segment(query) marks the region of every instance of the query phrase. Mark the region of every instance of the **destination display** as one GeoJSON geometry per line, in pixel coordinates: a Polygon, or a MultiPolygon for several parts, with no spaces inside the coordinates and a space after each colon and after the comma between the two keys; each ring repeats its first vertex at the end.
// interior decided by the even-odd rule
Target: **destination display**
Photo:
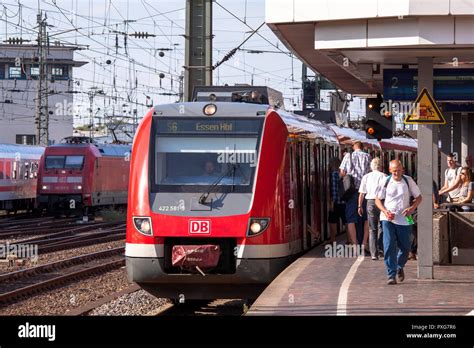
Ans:
{"type": "MultiPolygon", "coordinates": [[[[436,101],[474,101],[474,69],[434,69],[433,96],[436,101]]],[[[418,84],[417,69],[384,69],[384,100],[411,101],[416,100],[418,93],[417,88],[418,84]]]]}
{"type": "Polygon", "coordinates": [[[160,134],[186,134],[195,133],[207,134],[211,133],[216,134],[258,134],[262,125],[263,119],[231,119],[207,119],[202,118],[196,119],[161,118],[157,123],[157,132],[160,134]]]}

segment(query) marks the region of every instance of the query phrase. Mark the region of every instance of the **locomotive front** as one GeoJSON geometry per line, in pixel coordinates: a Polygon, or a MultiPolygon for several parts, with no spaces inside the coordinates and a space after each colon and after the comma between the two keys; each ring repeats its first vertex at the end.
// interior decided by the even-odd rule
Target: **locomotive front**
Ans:
{"type": "MultiPolygon", "coordinates": [[[[132,155],[128,207],[126,257],[129,278],[157,296],[173,298],[219,298],[247,295],[252,298],[281,271],[282,259],[269,257],[268,248],[272,237],[264,234],[272,222],[269,214],[265,214],[273,209],[272,196],[268,197],[268,206],[256,206],[254,199],[263,131],[269,105],[234,103],[204,103],[197,102],[162,106],[149,113],[142,122],[135,138],[132,155]]],[[[275,181],[275,176],[269,176],[270,181],[275,181]]],[[[282,137],[284,143],[287,137],[284,133],[282,137]]],[[[266,184],[263,177],[261,183],[266,184]]]]}

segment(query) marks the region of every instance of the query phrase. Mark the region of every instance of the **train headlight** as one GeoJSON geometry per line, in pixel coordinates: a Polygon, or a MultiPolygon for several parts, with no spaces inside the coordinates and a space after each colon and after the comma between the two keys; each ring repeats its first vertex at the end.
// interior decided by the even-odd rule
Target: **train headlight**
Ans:
{"type": "Polygon", "coordinates": [[[261,231],[262,227],[260,223],[256,222],[252,223],[250,227],[250,231],[255,234],[259,233],[261,231]]]}
{"type": "Polygon", "coordinates": [[[82,190],[82,186],[81,185],[77,185],[77,187],[75,187],[79,190],[82,190]]]}
{"type": "Polygon", "coordinates": [[[135,228],[137,231],[144,235],[150,236],[154,233],[152,231],[151,218],[149,217],[134,217],[133,220],[135,228]]]}
{"type": "Polygon", "coordinates": [[[203,113],[208,116],[211,116],[215,114],[217,110],[217,106],[214,104],[207,104],[203,109],[203,113]]]}
{"type": "Polygon", "coordinates": [[[42,185],[42,190],[47,190],[48,188],[48,186],[46,185],[42,185]]]}
{"type": "Polygon", "coordinates": [[[270,220],[269,218],[250,218],[248,227],[247,234],[248,237],[252,237],[258,235],[262,233],[268,228],[270,220]]]}

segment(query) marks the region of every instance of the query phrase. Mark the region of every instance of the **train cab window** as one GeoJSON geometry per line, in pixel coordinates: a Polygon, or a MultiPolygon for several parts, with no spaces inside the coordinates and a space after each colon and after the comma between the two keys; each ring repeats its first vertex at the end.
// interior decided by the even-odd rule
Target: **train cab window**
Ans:
{"type": "Polygon", "coordinates": [[[46,156],[45,161],[45,169],[82,169],[84,160],[84,156],[46,156]]]}
{"type": "Polygon", "coordinates": [[[46,156],[45,161],[45,169],[60,169],[64,168],[65,156],[46,156]]]}
{"type": "Polygon", "coordinates": [[[65,168],[70,169],[82,169],[84,160],[84,156],[66,156],[65,164],[65,168]]]}
{"type": "Polygon", "coordinates": [[[236,191],[245,192],[250,190],[253,177],[257,162],[257,137],[222,136],[206,137],[156,137],[155,183],[158,187],[171,186],[177,187],[186,185],[187,187],[198,186],[208,186],[214,183],[229,188],[240,188],[236,191]]]}

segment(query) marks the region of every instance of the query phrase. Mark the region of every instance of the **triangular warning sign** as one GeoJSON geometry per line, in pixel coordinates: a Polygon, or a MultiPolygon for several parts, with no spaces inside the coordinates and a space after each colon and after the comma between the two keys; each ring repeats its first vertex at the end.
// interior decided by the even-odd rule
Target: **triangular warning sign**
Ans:
{"type": "Polygon", "coordinates": [[[407,124],[445,124],[446,122],[441,112],[426,88],[423,88],[420,94],[417,98],[412,109],[411,113],[405,118],[404,123],[407,124]]]}

